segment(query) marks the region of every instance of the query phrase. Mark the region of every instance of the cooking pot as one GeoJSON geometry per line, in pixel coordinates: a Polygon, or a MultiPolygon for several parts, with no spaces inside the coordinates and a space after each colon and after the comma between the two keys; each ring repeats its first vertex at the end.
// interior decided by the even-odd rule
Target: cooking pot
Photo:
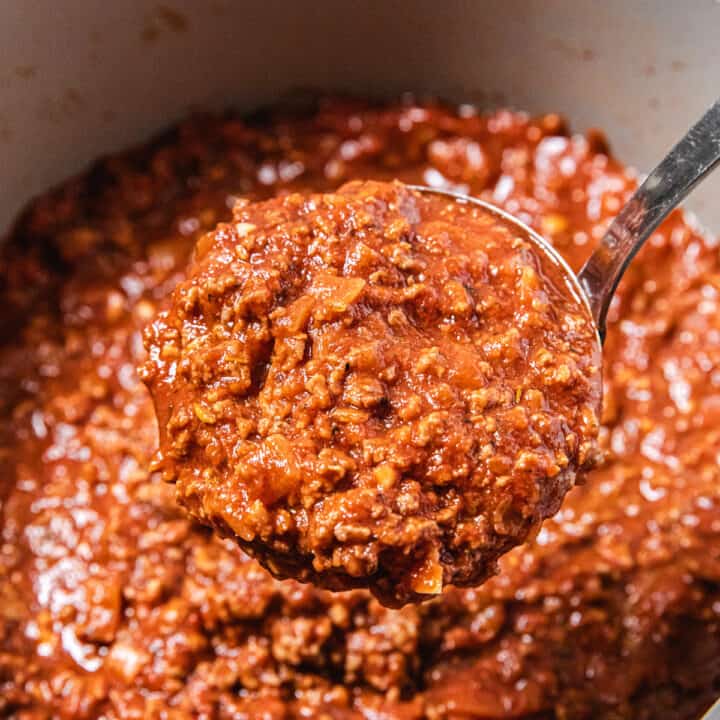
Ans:
{"type": "MultiPolygon", "coordinates": [[[[507,106],[535,112],[557,111],[566,115],[578,131],[595,125],[606,131],[615,154],[641,171],[647,170],[718,95],[720,46],[717,42],[720,8],[718,1],[626,0],[506,0],[502,3],[459,0],[401,2],[389,0],[338,3],[331,0],[297,3],[274,0],[254,3],[225,0],[166,0],[162,3],[133,0],[105,3],[69,0],[59,3],[36,0],[2,4],[0,15],[0,237],[24,202],[45,188],[82,169],[97,156],[137,142],[193,110],[233,107],[245,112],[303,89],[333,90],[393,97],[405,91],[473,102],[481,106],[507,106]]],[[[711,203],[720,179],[716,177],[694,194],[689,204],[709,229],[720,230],[720,204],[711,203]]]]}

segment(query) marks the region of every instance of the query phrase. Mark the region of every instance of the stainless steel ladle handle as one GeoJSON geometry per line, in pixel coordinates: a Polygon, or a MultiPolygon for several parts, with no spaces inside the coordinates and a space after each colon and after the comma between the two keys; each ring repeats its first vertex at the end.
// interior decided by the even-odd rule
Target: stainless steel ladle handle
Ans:
{"type": "Polygon", "coordinates": [[[601,242],[580,271],[578,279],[587,297],[600,337],[604,340],[608,309],[616,288],[628,265],[646,240],[673,208],[677,206],[706,174],[713,170],[720,160],[720,100],[718,100],[672,149],[639,187],[611,224],[601,242]]]}

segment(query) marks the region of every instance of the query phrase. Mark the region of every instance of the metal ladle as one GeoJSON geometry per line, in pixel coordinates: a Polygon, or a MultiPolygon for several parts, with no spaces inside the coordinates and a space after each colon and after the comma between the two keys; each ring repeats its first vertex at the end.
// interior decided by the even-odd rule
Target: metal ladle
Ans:
{"type": "Polygon", "coordinates": [[[576,276],[559,254],[546,240],[508,213],[486,202],[453,192],[418,186],[414,188],[422,192],[449,196],[459,201],[478,204],[516,226],[545,250],[552,261],[564,269],[569,283],[587,303],[601,343],[605,336],[608,310],[616,289],[628,265],[647,239],[662,221],[720,161],[720,100],[718,100],[670,151],[638,188],[614,219],[598,246],[576,276]]]}

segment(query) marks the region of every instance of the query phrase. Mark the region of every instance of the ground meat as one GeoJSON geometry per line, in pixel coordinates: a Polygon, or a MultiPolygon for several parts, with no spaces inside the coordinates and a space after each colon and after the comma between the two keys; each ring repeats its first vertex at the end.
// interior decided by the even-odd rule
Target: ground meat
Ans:
{"type": "Polygon", "coordinates": [[[429,602],[389,611],[363,590],[335,594],[290,580],[278,582],[231,541],[219,539],[177,507],[173,489],[148,469],[158,441],[151,398],[133,370],[144,358],[140,333],[181,278],[190,250],[202,234],[227,219],[239,195],[252,201],[297,191],[329,191],[351,178],[393,179],[469,192],[500,205],[546,235],[576,270],[636,184],[635,175],[610,156],[596,137],[571,136],[556,114],[530,119],[524,114],[412,102],[383,105],[331,100],[302,116],[272,110],[247,121],[231,116],[193,118],[145,146],[98,162],[90,171],[34,201],[6,240],[0,259],[0,567],[0,716],[16,719],[207,720],[326,718],[348,720],[466,720],[470,718],[696,720],[720,693],[720,258],[718,243],[681,212],[672,213],[633,262],[619,290],[603,351],[604,402],[600,440],[607,457],[531,540],[500,558],[500,573],[478,588],[450,588],[429,602]]]}
{"type": "Polygon", "coordinates": [[[526,539],[531,529],[558,510],[563,496],[595,458],[600,394],[599,350],[590,314],[561,269],[527,233],[486,209],[438,194],[423,194],[400,183],[353,182],[334,193],[306,196],[295,194],[257,204],[238,203],[232,223],[223,224],[200,240],[186,280],[175,289],[170,306],[147,330],[149,358],[142,371],[154,397],[160,428],[160,466],[166,479],[177,483],[177,499],[194,517],[233,537],[277,576],[309,580],[336,590],[367,586],[384,604],[395,606],[436,595],[447,585],[478,585],[495,572],[498,557],[526,539]]]}

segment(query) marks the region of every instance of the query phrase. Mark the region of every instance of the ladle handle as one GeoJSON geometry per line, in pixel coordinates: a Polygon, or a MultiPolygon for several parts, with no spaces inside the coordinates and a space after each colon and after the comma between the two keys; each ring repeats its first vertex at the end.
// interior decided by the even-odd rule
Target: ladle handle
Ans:
{"type": "Polygon", "coordinates": [[[672,149],[639,187],[611,224],[601,242],[580,271],[578,279],[587,296],[600,335],[604,340],[608,308],[616,288],[628,265],[645,241],[672,209],[676,207],[705,175],[715,168],[720,160],[720,100],[718,100],[672,149]]]}

